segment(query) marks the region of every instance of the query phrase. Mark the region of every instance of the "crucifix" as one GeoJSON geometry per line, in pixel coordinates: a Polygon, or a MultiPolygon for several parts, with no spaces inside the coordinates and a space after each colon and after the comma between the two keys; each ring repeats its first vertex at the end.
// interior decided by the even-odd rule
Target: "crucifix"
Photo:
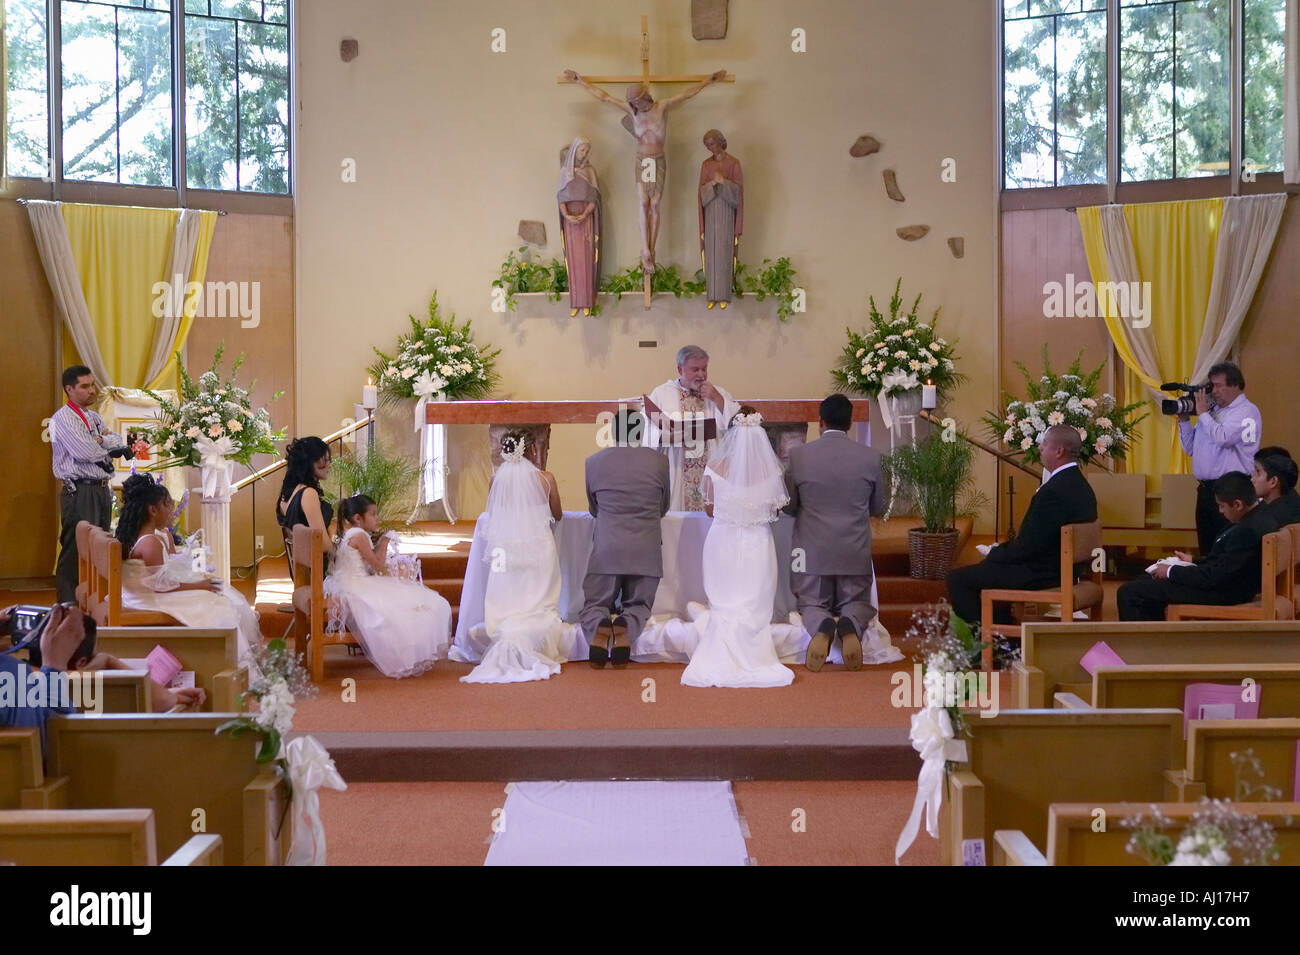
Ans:
{"type": "Polygon", "coordinates": [[[623,123],[637,141],[636,171],[638,195],[638,223],[642,239],[641,265],[643,274],[644,308],[650,309],[652,280],[655,268],[655,247],[659,226],[659,206],[667,167],[664,150],[667,111],[696,95],[706,87],[720,81],[734,82],[735,76],[722,70],[706,76],[681,74],[655,75],[650,73],[649,54],[648,16],[641,15],[641,75],[618,75],[584,76],[568,69],[558,78],[559,83],[577,83],[598,99],[620,109],[625,115],[623,123]],[[657,102],[650,96],[651,83],[666,84],[693,84],[677,95],[657,102]],[[596,84],[628,84],[625,102],[605,92],[596,84]]]}

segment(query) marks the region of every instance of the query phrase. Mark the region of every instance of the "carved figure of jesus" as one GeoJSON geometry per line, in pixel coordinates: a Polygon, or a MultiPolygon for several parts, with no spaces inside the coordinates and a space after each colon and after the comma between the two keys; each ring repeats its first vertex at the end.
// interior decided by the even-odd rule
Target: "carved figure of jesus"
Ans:
{"type": "Polygon", "coordinates": [[[642,240],[642,267],[646,276],[653,272],[655,264],[655,249],[660,219],[659,207],[666,175],[666,160],[664,151],[667,112],[725,77],[726,70],[717,71],[707,79],[688,88],[678,95],[655,102],[644,83],[627,87],[625,103],[588,82],[574,70],[565,70],[564,75],[569,82],[578,84],[599,100],[611,104],[625,113],[632,123],[632,132],[637,143],[635,171],[638,191],[638,223],[642,240]]]}

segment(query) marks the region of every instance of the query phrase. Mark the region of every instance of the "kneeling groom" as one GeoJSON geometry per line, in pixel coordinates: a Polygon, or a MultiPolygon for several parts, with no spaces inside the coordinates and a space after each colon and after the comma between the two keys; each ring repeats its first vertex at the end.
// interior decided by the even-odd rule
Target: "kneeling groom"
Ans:
{"type": "Polygon", "coordinates": [[[860,670],[863,658],[861,636],[878,612],[870,601],[872,581],[870,516],[883,514],[887,501],[879,452],[851,440],[847,433],[852,421],[852,403],[846,396],[837,393],[823,400],[819,409],[821,435],[817,440],[792,449],[786,480],[790,502],[785,509],[796,516],[793,537],[792,585],[805,629],[814,635],[806,654],[806,665],[812,672],[822,669],[834,638],[839,636],[846,669],[860,670]],[[800,554],[803,558],[803,572],[795,571],[800,554]]]}
{"type": "Polygon", "coordinates": [[[671,491],[668,458],[656,450],[638,446],[644,420],[638,411],[621,410],[613,422],[615,446],[603,449],[587,458],[585,468],[589,509],[595,520],[593,545],[584,582],[584,607],[579,619],[590,648],[589,660],[596,667],[602,667],[608,658],[618,668],[630,661],[630,643],[638,637],[650,615],[662,573],[662,542],[660,520],[670,507],[671,491]],[[619,614],[611,623],[611,612],[619,614]]]}

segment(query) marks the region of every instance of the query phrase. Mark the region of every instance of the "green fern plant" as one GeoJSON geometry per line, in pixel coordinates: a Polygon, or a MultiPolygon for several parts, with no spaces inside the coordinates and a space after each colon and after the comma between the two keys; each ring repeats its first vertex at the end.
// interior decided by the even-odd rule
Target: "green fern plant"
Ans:
{"type": "Polygon", "coordinates": [[[388,455],[375,446],[363,458],[352,451],[345,451],[342,456],[333,460],[330,477],[337,482],[339,500],[362,493],[376,502],[383,529],[395,528],[405,523],[405,519],[397,516],[409,514],[413,508],[417,493],[420,474],[420,466],[408,456],[388,455]]]}

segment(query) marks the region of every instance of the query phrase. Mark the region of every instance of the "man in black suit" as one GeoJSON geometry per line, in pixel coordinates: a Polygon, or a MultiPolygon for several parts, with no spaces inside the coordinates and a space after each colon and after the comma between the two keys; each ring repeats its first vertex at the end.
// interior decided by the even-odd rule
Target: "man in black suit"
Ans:
{"type": "Polygon", "coordinates": [[[1149,574],[1123,584],[1116,595],[1120,620],[1164,620],[1166,606],[1173,603],[1230,605],[1248,602],[1258,594],[1261,580],[1262,536],[1278,529],[1277,522],[1257,500],[1251,480],[1244,472],[1229,472],[1215,481],[1214,493],[1220,513],[1231,525],[1217,537],[1208,554],[1193,566],[1159,565],[1149,574]]]}
{"type": "MultiPolygon", "coordinates": [[[[978,624],[981,616],[981,591],[988,589],[1048,589],[1060,583],[1060,536],[1063,525],[1092,522],[1098,518],[1095,495],[1078,465],[1081,442],[1078,432],[1069,426],[1057,425],[1046,430],[1040,446],[1040,455],[1048,476],[1036,492],[1023,519],[1019,535],[1010,541],[993,547],[983,562],[954,570],[948,575],[947,584],[953,612],[970,624],[978,624]]],[[[1010,607],[998,605],[998,623],[1010,623],[1010,607]]],[[[1076,567],[1077,572],[1086,574],[1086,567],[1076,567]]]]}
{"type": "Polygon", "coordinates": [[[1300,495],[1296,491],[1297,480],[1300,476],[1300,468],[1286,449],[1279,446],[1268,446],[1260,449],[1254,456],[1254,469],[1251,480],[1261,504],[1280,527],[1300,522],[1300,495]]]}

